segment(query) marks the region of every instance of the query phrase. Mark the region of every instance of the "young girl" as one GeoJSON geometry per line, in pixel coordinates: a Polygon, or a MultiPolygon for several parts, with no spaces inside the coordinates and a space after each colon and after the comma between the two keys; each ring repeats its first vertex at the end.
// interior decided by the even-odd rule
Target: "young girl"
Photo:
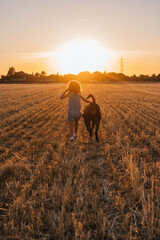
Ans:
{"type": "Polygon", "coordinates": [[[65,99],[63,98],[69,97],[68,106],[68,117],[70,136],[70,141],[72,141],[77,137],[78,125],[78,121],[80,120],[81,116],[81,98],[84,102],[88,103],[92,103],[92,102],[84,98],[81,94],[81,84],[77,81],[73,80],[68,83],[67,88],[62,94],[60,98],[61,99],[65,99]]]}

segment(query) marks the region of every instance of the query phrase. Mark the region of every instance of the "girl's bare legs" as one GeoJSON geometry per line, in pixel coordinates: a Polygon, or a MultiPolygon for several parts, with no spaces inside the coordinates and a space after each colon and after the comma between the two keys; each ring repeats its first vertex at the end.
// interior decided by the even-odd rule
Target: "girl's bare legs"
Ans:
{"type": "Polygon", "coordinates": [[[69,122],[69,126],[70,138],[71,141],[74,140],[74,136],[76,139],[78,128],[78,120],[76,120],[72,122],[69,122]],[[73,131],[74,129],[75,133],[73,135],[73,131]]]}
{"type": "Polygon", "coordinates": [[[70,137],[73,137],[73,133],[74,121],[73,122],[69,122],[69,127],[70,137]]]}
{"type": "Polygon", "coordinates": [[[78,120],[75,120],[75,134],[77,134],[78,130],[78,120]]]}

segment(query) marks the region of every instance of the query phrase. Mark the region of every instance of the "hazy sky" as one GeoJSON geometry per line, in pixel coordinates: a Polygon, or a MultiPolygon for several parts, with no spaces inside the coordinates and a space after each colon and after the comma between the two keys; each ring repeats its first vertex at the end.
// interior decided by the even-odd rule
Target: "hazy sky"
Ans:
{"type": "MultiPolygon", "coordinates": [[[[45,70],[47,74],[59,72],[63,73],[67,71],[58,54],[63,51],[63,46],[69,46],[67,52],[71,51],[71,43],[77,43],[83,41],[97,42],[99,47],[95,46],[96,52],[104,50],[109,59],[103,62],[101,68],[97,65],[97,70],[103,70],[106,64],[106,70],[120,72],[120,57],[123,56],[124,60],[124,73],[129,75],[142,73],[145,74],[160,73],[160,1],[158,0],[0,0],[0,28],[1,32],[0,41],[0,74],[6,74],[9,66],[14,66],[16,71],[23,70],[30,73],[45,70]]],[[[67,64],[69,73],[72,69],[67,64]]],[[[101,61],[101,54],[97,55],[101,61]]],[[[86,43],[84,48],[88,48],[86,43]]]]}

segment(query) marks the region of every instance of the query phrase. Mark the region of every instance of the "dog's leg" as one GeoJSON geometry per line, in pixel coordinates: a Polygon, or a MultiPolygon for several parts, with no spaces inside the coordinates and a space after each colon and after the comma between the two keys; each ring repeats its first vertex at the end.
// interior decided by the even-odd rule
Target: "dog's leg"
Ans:
{"type": "Polygon", "coordinates": [[[85,120],[85,124],[88,132],[90,133],[90,121],[86,119],[85,120]]]}
{"type": "Polygon", "coordinates": [[[92,121],[92,132],[93,130],[95,125],[95,121],[92,121]]]}
{"type": "Polygon", "coordinates": [[[91,130],[90,135],[91,137],[92,135],[92,133],[95,125],[95,121],[92,121],[92,126],[90,132],[91,130]]]}
{"type": "Polygon", "coordinates": [[[90,127],[90,137],[92,137],[92,129],[90,127]]]}
{"type": "Polygon", "coordinates": [[[92,137],[91,123],[91,120],[90,119],[86,119],[85,121],[86,125],[86,127],[88,131],[89,132],[91,137],[92,137]]]}
{"type": "Polygon", "coordinates": [[[100,121],[97,121],[96,125],[95,136],[96,137],[96,141],[99,142],[98,134],[99,124],[100,126],[100,121]]]}
{"type": "Polygon", "coordinates": [[[92,137],[92,130],[91,125],[91,121],[89,121],[89,129],[90,137],[92,137]]]}

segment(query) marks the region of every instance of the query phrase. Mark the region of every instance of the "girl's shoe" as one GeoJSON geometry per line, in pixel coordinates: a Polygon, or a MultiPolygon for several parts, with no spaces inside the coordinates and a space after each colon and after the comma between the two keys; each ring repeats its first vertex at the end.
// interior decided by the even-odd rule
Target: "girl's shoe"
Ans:
{"type": "Polygon", "coordinates": [[[77,134],[75,132],[73,136],[75,138],[77,138],[77,134]]]}
{"type": "Polygon", "coordinates": [[[70,137],[70,142],[73,142],[74,140],[74,136],[70,137]]]}

